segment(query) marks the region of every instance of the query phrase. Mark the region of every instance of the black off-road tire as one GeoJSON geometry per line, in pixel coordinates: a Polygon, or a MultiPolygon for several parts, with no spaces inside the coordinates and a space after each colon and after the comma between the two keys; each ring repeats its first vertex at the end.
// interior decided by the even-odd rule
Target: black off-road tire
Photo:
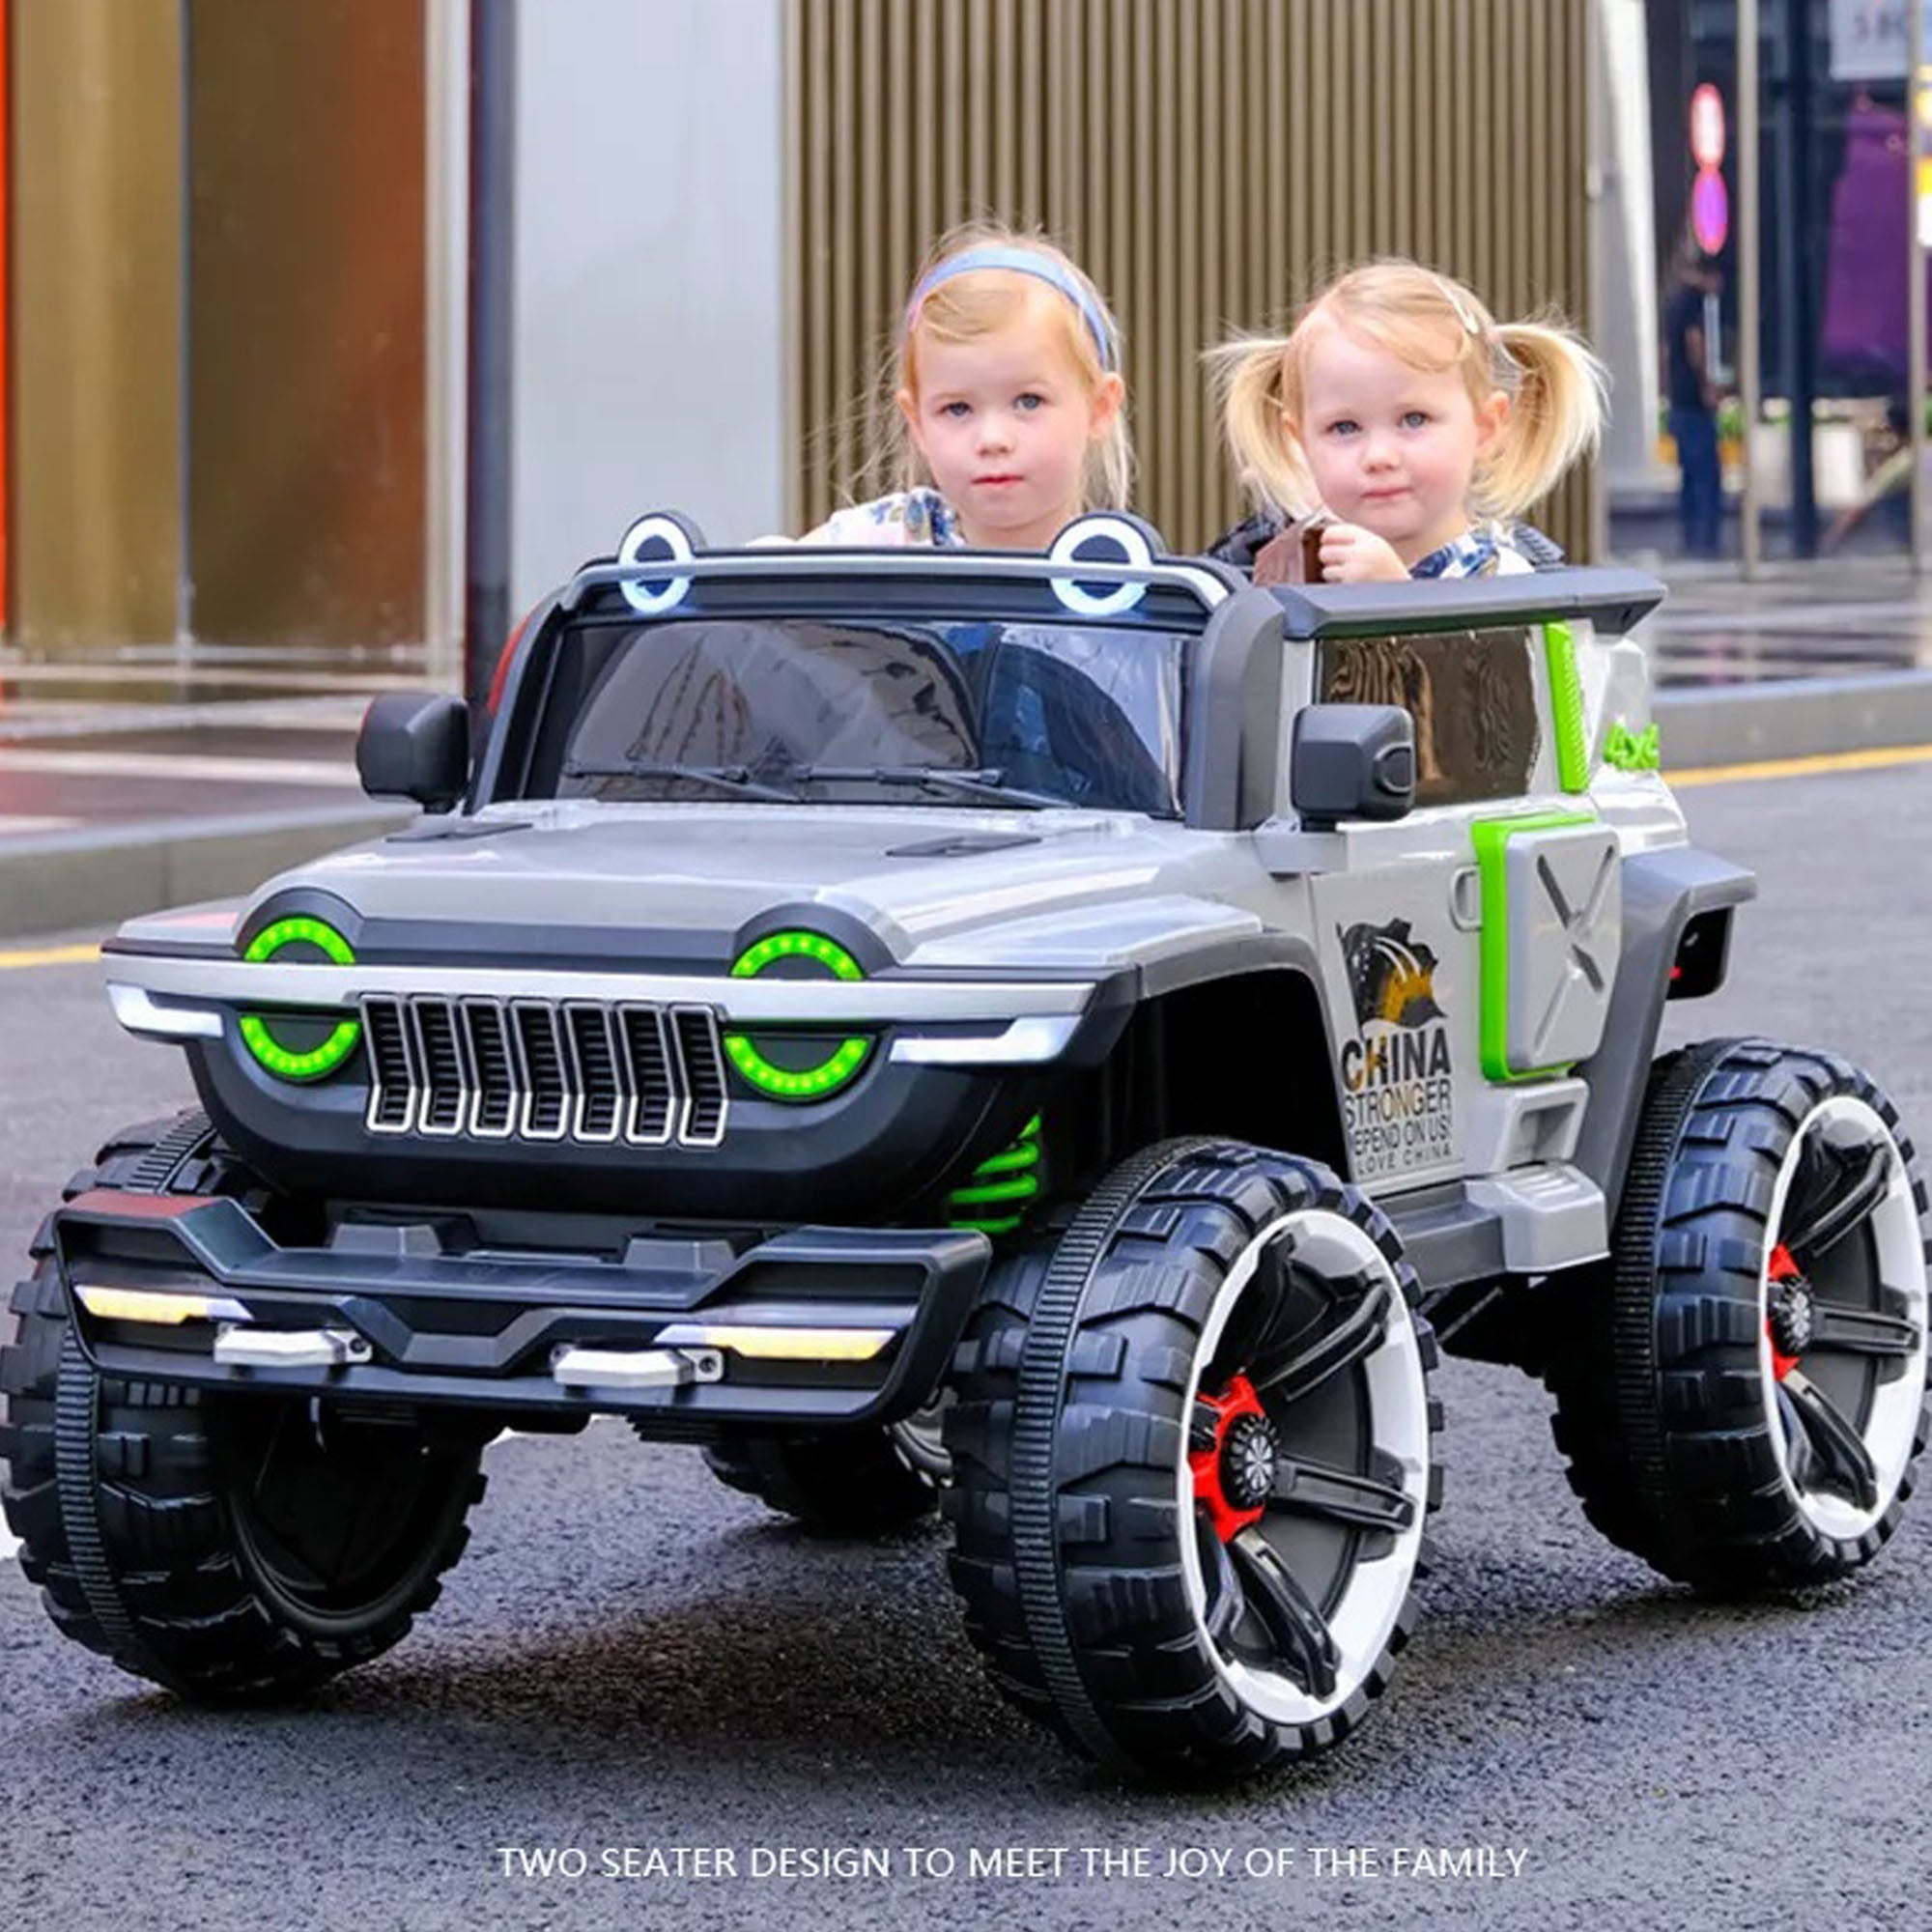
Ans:
{"type": "Polygon", "coordinates": [[[712,1473],[729,1488],[755,1497],[813,1535],[858,1539],[888,1534],[928,1518],[938,1508],[943,1477],[897,1431],[886,1428],[866,1428],[791,1437],[764,1433],[735,1434],[704,1447],[704,1459],[712,1473]]]}
{"type": "MultiPolygon", "coordinates": [[[[263,1701],[298,1694],[392,1646],[440,1594],[440,1579],[464,1548],[468,1509],[481,1495],[480,1435],[422,1442],[410,1432],[364,1433],[301,1400],[224,1395],[99,1375],[79,1350],[44,1229],[33,1246],[34,1272],[14,1290],[12,1337],[0,1352],[0,1456],[7,1464],[0,1501],[20,1546],[20,1563],[62,1633],[135,1674],[200,1702],[263,1701]],[[330,1484],[346,1485],[352,1504],[379,1495],[399,1517],[347,1594],[335,1600],[298,1560],[330,1484]],[[298,1514],[257,1504],[270,1444],[300,1471],[298,1514]]],[[[88,1188],[249,1194],[253,1179],[216,1146],[204,1116],[130,1130],[67,1187],[67,1199],[88,1188]]]]}
{"type": "Polygon", "coordinates": [[[1653,1070],[1612,1241],[1612,1259],[1583,1286],[1574,1324],[1546,1376],[1557,1403],[1552,1429],[1588,1520],[1608,1538],[1667,1577],[1721,1596],[1781,1591],[1840,1578],[1871,1559],[1895,1530],[1932,1418],[1926,1388],[1926,1188],[1890,1101],[1861,1071],[1834,1056],[1755,1040],[1718,1040],[1663,1057],[1653,1070]]]}
{"type": "Polygon", "coordinates": [[[958,1350],[945,1431],[955,1472],[943,1503],[956,1533],[950,1568],[971,1635],[1004,1695],[1080,1752],[1122,1772],[1188,1781],[1234,1778],[1318,1753],[1352,1732],[1386,1687],[1417,1615],[1415,1580],[1428,1567],[1427,1517],[1440,1499],[1439,1407],[1428,1389],[1437,1353],[1393,1228],[1366,1197],[1317,1163],[1238,1144],[1192,1139],[1162,1144],[1127,1161],[1096,1190],[1054,1250],[1008,1260],[988,1282],[958,1350]],[[1226,1471],[1239,1430],[1255,1455],[1243,1482],[1274,1487],[1259,1521],[1223,1528],[1203,1497],[1201,1461],[1226,1471]],[[1269,1436],[1223,1411],[1250,1369],[1269,1436]],[[1350,1636],[1330,1682],[1320,1639],[1350,1636]],[[1297,1598],[1317,1627],[1288,1617],[1286,1640],[1277,1621],[1297,1598]]]}

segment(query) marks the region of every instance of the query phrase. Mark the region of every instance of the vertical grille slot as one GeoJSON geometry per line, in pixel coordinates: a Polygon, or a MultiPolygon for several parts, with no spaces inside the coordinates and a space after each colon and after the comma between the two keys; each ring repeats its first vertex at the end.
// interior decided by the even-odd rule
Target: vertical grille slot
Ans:
{"type": "Polygon", "coordinates": [[[412,1044],[402,1003],[393,997],[369,995],[360,1003],[373,1080],[365,1124],[372,1133],[409,1133],[415,1115],[415,1088],[412,1044]]]}
{"type": "Polygon", "coordinates": [[[726,1086],[716,1012],[708,1007],[679,1007],[671,1009],[671,1031],[684,1098],[683,1115],[677,1138],[686,1145],[711,1147],[722,1142],[726,1107],[726,1086]]]}
{"type": "Polygon", "coordinates": [[[412,1000],[410,1009],[415,1033],[422,1085],[417,1131],[429,1135],[454,1135],[463,1129],[470,1087],[454,1004],[441,998],[418,997],[412,1000]]]}
{"type": "Polygon", "coordinates": [[[630,1098],[625,1124],[625,1139],[639,1145],[663,1145],[671,1138],[677,1111],[670,1052],[663,1010],[654,1007],[625,1006],[619,1011],[620,1032],[626,1059],[630,1098]]]}
{"type": "Polygon", "coordinates": [[[565,1008],[565,1025],[572,1055],[576,1096],[572,1129],[574,1138],[587,1142],[608,1142],[616,1139],[622,1120],[624,1100],[611,1009],[600,1005],[573,1004],[565,1008]]]}
{"type": "Polygon", "coordinates": [[[371,993],[360,1002],[372,1075],[366,1125],[374,1133],[533,1141],[716,1148],[724,1134],[728,1093],[718,1012],[710,1007],[540,1001],[371,993]]]}
{"type": "Polygon", "coordinates": [[[515,1129],[518,1094],[514,1053],[507,1015],[501,1006],[490,1000],[470,999],[463,1002],[462,1012],[476,1084],[469,1130],[479,1138],[507,1138],[515,1129]]]}
{"type": "Polygon", "coordinates": [[[513,1007],[514,1034],[520,1056],[524,1092],[521,1132],[524,1139],[560,1140],[566,1131],[570,1112],[566,1063],[555,1010],[547,1005],[521,1001],[513,1007]]]}

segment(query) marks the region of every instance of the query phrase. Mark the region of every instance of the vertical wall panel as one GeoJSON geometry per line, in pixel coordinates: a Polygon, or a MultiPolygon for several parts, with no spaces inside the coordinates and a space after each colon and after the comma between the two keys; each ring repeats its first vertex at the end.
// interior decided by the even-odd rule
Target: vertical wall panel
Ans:
{"type": "Polygon", "coordinates": [[[12,475],[14,636],[30,651],[51,655],[97,645],[174,640],[181,547],[181,32],[179,0],[71,0],[13,8],[12,149],[14,165],[11,269],[14,409],[12,475]]]}
{"type": "Polygon", "coordinates": [[[421,0],[313,0],[300,8],[263,8],[253,0],[198,0],[189,11],[190,301],[189,449],[193,631],[213,642],[350,645],[412,640],[423,636],[425,575],[425,34],[421,0]]]}
{"type": "MultiPolygon", "coordinates": [[[[1584,27],[1589,0],[791,0],[790,164],[806,184],[794,234],[793,369],[798,373],[797,522],[814,522],[858,488],[873,370],[923,246],[951,224],[982,213],[1048,228],[1094,275],[1121,314],[1142,474],[1139,506],[1180,547],[1207,543],[1243,507],[1219,447],[1200,354],[1231,328],[1270,325],[1334,269],[1370,254],[1409,253],[1467,279],[1505,319],[1552,307],[1588,326],[1584,27]]],[[[1589,478],[1563,486],[1539,519],[1576,552],[1586,542],[1589,478]]]]}

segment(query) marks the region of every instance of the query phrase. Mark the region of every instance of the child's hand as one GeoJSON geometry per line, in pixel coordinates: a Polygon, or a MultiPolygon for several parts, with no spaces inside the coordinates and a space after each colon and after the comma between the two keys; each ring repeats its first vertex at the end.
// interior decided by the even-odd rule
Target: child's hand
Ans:
{"type": "Polygon", "coordinates": [[[1407,582],[1410,574],[1386,540],[1363,527],[1336,522],[1322,528],[1321,554],[1324,581],[1334,582],[1407,582]]]}

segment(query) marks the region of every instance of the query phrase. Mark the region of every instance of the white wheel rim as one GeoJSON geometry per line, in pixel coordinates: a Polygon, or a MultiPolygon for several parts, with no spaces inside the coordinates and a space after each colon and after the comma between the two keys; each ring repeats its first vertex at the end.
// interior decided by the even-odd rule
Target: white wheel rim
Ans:
{"type": "Polygon", "coordinates": [[[1373,1239],[1350,1220],[1329,1208],[1293,1211],[1265,1227],[1236,1261],[1209,1310],[1188,1378],[1182,1416],[1192,1416],[1202,1375],[1265,1248],[1284,1235],[1293,1242],[1294,1259],[1319,1275],[1338,1279],[1369,1270],[1383,1283],[1389,1315],[1383,1339],[1350,1371],[1365,1378],[1374,1446],[1400,1465],[1400,1487],[1412,1505],[1409,1524],[1393,1535],[1393,1548],[1377,1558],[1356,1561],[1340,1597],[1323,1614],[1338,1654],[1333,1690],[1318,1697],[1290,1676],[1226,1655],[1208,1630],[1208,1592],[1194,1527],[1195,1494],[1184,1425],[1176,1474],[1183,1533],[1178,1537],[1182,1573],[1196,1630],[1218,1673],[1246,1706],[1276,1721],[1302,1726],[1331,1716],[1358,1694],[1383,1656],[1407,1599],[1419,1564],[1428,1502],[1431,1447],[1427,1393],[1416,1326],[1395,1270],[1373,1239]]]}
{"type": "Polygon", "coordinates": [[[1759,1266],[1759,1363],[1771,1435],[1785,1489],[1819,1535],[1853,1542],[1870,1530],[1891,1505],[1912,1457],[1926,1382],[1927,1273],[1923,1235],[1904,1160],[1886,1122],[1868,1103],[1853,1095],[1833,1095],[1807,1114],[1786,1149],[1774,1188],[1768,1227],[1772,1234],[1759,1266]],[[1777,1385],[1767,1315],[1770,1304],[1772,1250],[1781,1239],[1787,1202],[1806,1141],[1816,1134],[1833,1148],[1883,1142],[1890,1167],[1887,1190],[1865,1218],[1872,1236],[1879,1280],[1904,1296],[1905,1316],[1918,1329],[1917,1349],[1898,1375],[1876,1385],[1864,1422],[1857,1426],[1874,1468],[1877,1494],[1874,1505],[1864,1509],[1834,1491],[1801,1485],[1791,1475],[1785,1425],[1776,1401],[1777,1385]]]}

